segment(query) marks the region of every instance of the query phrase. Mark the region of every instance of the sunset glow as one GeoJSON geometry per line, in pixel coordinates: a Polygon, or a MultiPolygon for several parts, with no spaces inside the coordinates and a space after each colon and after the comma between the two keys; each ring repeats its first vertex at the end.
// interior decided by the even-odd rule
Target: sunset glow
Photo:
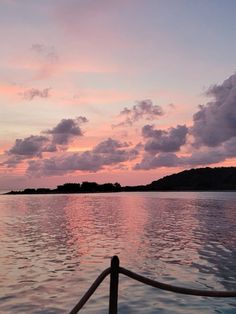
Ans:
{"type": "Polygon", "coordinates": [[[21,189],[28,187],[52,187],[67,182],[95,181],[100,183],[107,182],[119,182],[123,185],[146,184],[163,176],[186,169],[209,166],[235,166],[236,156],[236,102],[235,43],[234,39],[236,23],[234,14],[236,7],[235,1],[227,0],[227,6],[216,1],[125,0],[113,1],[108,0],[84,1],[69,0],[33,1],[2,0],[0,6],[1,30],[0,73],[0,190],[21,189]]]}

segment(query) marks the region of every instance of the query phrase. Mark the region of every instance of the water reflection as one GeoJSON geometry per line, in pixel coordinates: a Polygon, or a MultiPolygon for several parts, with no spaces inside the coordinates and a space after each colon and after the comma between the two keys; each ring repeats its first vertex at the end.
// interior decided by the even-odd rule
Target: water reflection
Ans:
{"type": "Polygon", "coordinates": [[[199,254],[202,259],[193,265],[202,273],[210,274],[215,276],[220,288],[224,288],[229,290],[236,286],[236,268],[235,264],[236,256],[236,219],[235,202],[229,201],[215,201],[217,200],[206,203],[201,201],[197,202],[198,211],[197,212],[197,216],[199,220],[199,227],[197,231],[197,236],[202,240],[202,245],[199,250],[199,254]]]}
{"type": "Polygon", "coordinates": [[[146,251],[145,255],[148,262],[150,256],[156,259],[156,267],[154,268],[154,264],[152,259],[151,265],[146,265],[159,276],[164,272],[166,268],[172,267],[171,264],[178,265],[191,265],[193,261],[198,255],[197,246],[198,248],[199,243],[193,235],[195,230],[198,226],[198,220],[193,215],[192,202],[184,203],[176,199],[171,201],[167,199],[158,200],[158,202],[154,199],[146,201],[146,209],[148,213],[148,218],[144,229],[145,231],[143,236],[145,240],[145,244],[144,247],[146,251]]]}
{"type": "MultiPolygon", "coordinates": [[[[178,194],[156,193],[126,193],[122,194],[22,196],[0,196],[1,263],[2,267],[0,277],[4,290],[0,299],[1,308],[4,313],[66,313],[99,273],[108,265],[110,257],[115,254],[119,255],[123,265],[145,275],[174,284],[179,284],[189,287],[204,288],[233,289],[236,282],[235,262],[236,254],[236,206],[232,196],[217,200],[217,193],[209,198],[201,194],[182,194],[177,198],[178,194]]],[[[173,295],[170,302],[170,295],[159,291],[157,300],[156,291],[121,277],[120,296],[120,313],[154,313],[158,310],[162,313],[191,313],[199,312],[210,313],[218,312],[222,313],[236,309],[231,301],[223,303],[203,299],[178,296],[173,295]]],[[[105,284],[89,304],[89,313],[107,313],[107,289],[105,284]]]]}

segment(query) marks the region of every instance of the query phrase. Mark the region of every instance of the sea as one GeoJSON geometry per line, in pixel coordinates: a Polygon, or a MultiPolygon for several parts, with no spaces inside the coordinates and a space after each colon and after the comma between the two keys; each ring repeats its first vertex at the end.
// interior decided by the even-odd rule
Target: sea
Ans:
{"type": "MultiPolygon", "coordinates": [[[[155,280],[174,285],[197,289],[236,290],[236,192],[129,192],[125,193],[46,195],[0,195],[0,314],[51,314],[68,313],[72,309],[99,274],[110,265],[111,256],[119,256],[121,266],[155,280]]],[[[120,274],[118,308],[120,314],[133,313],[163,313],[167,314],[186,313],[236,313],[236,298],[221,299],[183,295],[164,291],[147,286],[120,274]]],[[[80,313],[91,313],[102,314],[108,313],[109,279],[107,277],[80,313]]]]}

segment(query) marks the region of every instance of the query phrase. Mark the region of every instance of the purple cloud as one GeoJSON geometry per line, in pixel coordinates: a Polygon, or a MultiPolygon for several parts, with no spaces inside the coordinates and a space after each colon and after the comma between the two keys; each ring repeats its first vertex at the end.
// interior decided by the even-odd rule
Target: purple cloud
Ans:
{"type": "Polygon", "coordinates": [[[152,169],[160,167],[193,166],[199,166],[213,164],[225,161],[228,158],[236,157],[236,73],[223,82],[221,85],[214,85],[207,91],[207,95],[213,97],[213,101],[199,107],[199,110],[193,115],[193,126],[189,129],[189,133],[194,137],[193,152],[188,156],[178,156],[172,153],[179,150],[181,146],[185,144],[188,130],[186,126],[179,126],[176,128],[172,128],[167,131],[157,130],[151,125],[147,125],[143,127],[142,132],[143,137],[147,139],[144,149],[146,153],[140,163],[136,164],[135,169],[152,169]]]}
{"type": "Polygon", "coordinates": [[[209,88],[206,95],[213,97],[213,101],[209,102],[205,105],[199,106],[199,110],[193,115],[193,126],[189,129],[185,126],[177,126],[177,128],[172,128],[167,131],[159,130],[155,130],[152,125],[147,125],[143,127],[142,132],[143,137],[147,139],[144,148],[146,153],[140,163],[136,164],[135,169],[152,169],[160,167],[193,166],[199,166],[213,164],[225,161],[228,158],[236,157],[236,73],[223,82],[221,85],[215,85],[209,88]],[[188,156],[178,156],[172,153],[178,151],[182,145],[186,143],[187,132],[191,134],[194,140],[192,153],[188,156]]]}
{"type": "Polygon", "coordinates": [[[161,153],[158,155],[154,156],[148,155],[143,158],[140,163],[138,163],[134,166],[134,170],[149,170],[164,167],[173,167],[194,166],[209,164],[210,163],[208,159],[205,159],[201,158],[201,160],[194,158],[191,162],[191,158],[187,158],[179,157],[176,154],[172,153],[161,153]]]}
{"type": "Polygon", "coordinates": [[[119,124],[113,125],[113,127],[122,126],[132,126],[133,124],[141,119],[150,120],[154,120],[160,116],[164,114],[162,109],[159,105],[154,105],[150,99],[145,99],[147,100],[138,101],[136,105],[134,105],[131,109],[125,108],[120,112],[120,117],[124,118],[124,121],[120,122],[119,124]]]}
{"type": "Polygon", "coordinates": [[[49,95],[50,88],[46,88],[41,90],[40,89],[32,88],[27,90],[23,93],[21,93],[21,94],[23,98],[24,99],[29,101],[33,100],[33,99],[38,97],[41,98],[47,98],[51,95],[49,95]]]}
{"type": "Polygon", "coordinates": [[[33,175],[41,176],[42,175],[50,176],[51,175],[60,175],[72,172],[77,170],[91,172],[96,172],[103,169],[106,166],[115,165],[119,165],[123,162],[135,159],[138,154],[138,150],[135,148],[129,148],[127,143],[122,143],[114,139],[108,138],[108,139],[98,144],[95,148],[90,151],[86,151],[82,153],[70,153],[48,159],[39,160],[35,161],[29,161],[29,166],[27,170],[28,174],[33,175]]]}
{"type": "Polygon", "coordinates": [[[109,138],[108,139],[99,143],[93,150],[93,152],[98,153],[111,154],[109,153],[117,151],[117,149],[130,146],[129,145],[129,144],[125,142],[125,143],[120,142],[116,140],[109,138]]]}
{"type": "Polygon", "coordinates": [[[8,167],[14,167],[18,164],[25,159],[38,158],[42,158],[43,153],[47,152],[52,153],[60,150],[63,146],[64,150],[72,139],[83,135],[80,125],[88,121],[85,117],[78,117],[74,119],[62,119],[53,129],[42,132],[45,135],[32,135],[23,139],[16,139],[14,145],[6,152],[8,159],[4,162],[2,164],[8,167]]]}
{"type": "Polygon", "coordinates": [[[49,144],[49,138],[48,138],[44,136],[36,136],[32,135],[24,139],[16,139],[15,143],[12,148],[8,151],[7,150],[8,155],[10,155],[21,156],[25,158],[34,157],[41,157],[42,152],[45,152],[49,150],[50,150],[51,152],[52,148],[49,144]]]}
{"type": "Polygon", "coordinates": [[[14,168],[19,164],[25,159],[24,156],[14,155],[13,155],[5,161],[1,163],[0,164],[0,165],[5,166],[7,166],[9,168],[14,168]]]}
{"type": "Polygon", "coordinates": [[[222,146],[224,150],[226,155],[228,156],[226,157],[236,157],[236,137],[234,137],[229,140],[225,142],[224,142],[222,146]]]}
{"type": "MultiPolygon", "coordinates": [[[[54,127],[41,133],[41,135],[32,135],[23,139],[17,139],[14,144],[7,152],[8,158],[3,164],[11,169],[26,159],[29,159],[27,172],[31,175],[61,175],[75,171],[96,172],[110,166],[121,169],[127,161],[133,160],[142,152],[144,153],[140,162],[135,165],[136,170],[143,169],[147,170],[162,167],[183,167],[207,165],[222,162],[229,158],[236,157],[236,74],[227,79],[220,85],[213,85],[206,94],[214,98],[212,102],[200,107],[193,117],[193,125],[190,129],[185,125],[178,125],[165,130],[157,129],[151,124],[144,125],[142,129],[142,135],[144,142],[132,147],[130,143],[120,141],[110,138],[97,144],[93,149],[80,153],[66,153],[65,151],[71,141],[83,135],[81,125],[89,121],[84,117],[78,117],[74,119],[63,119],[54,127]],[[186,143],[189,133],[192,137],[194,142],[188,157],[177,154],[186,143]],[[43,159],[45,152],[55,152],[59,154],[43,159]]],[[[154,106],[150,100],[144,100],[129,109],[125,108],[119,115],[125,119],[118,125],[131,125],[140,119],[151,120],[155,119],[163,114],[162,109],[158,106],[154,106]]],[[[28,100],[37,97],[47,97],[48,90],[32,90],[28,91],[28,100]]],[[[34,48],[40,52],[43,47],[34,48]]]]}
{"type": "Polygon", "coordinates": [[[146,154],[141,161],[141,162],[136,164],[134,168],[136,170],[146,170],[155,169],[161,167],[181,167],[196,166],[200,166],[218,163],[224,161],[227,157],[227,152],[221,149],[210,149],[212,150],[200,151],[194,151],[191,155],[187,156],[182,156],[178,157],[175,153],[161,153],[157,155],[153,156],[149,154],[146,154]]]}
{"type": "Polygon", "coordinates": [[[52,143],[55,145],[66,145],[75,137],[81,136],[83,135],[82,131],[80,127],[81,124],[88,122],[88,120],[84,117],[78,117],[74,119],[63,119],[52,129],[45,132],[47,134],[51,134],[53,138],[52,139],[52,143]]]}
{"type": "Polygon", "coordinates": [[[138,163],[134,166],[134,170],[148,170],[157,168],[162,167],[174,167],[179,166],[180,162],[180,159],[173,153],[162,153],[157,156],[155,156],[148,154],[144,156],[140,163],[138,163]]]}
{"type": "Polygon", "coordinates": [[[236,73],[227,79],[220,85],[215,85],[210,88],[207,92],[207,96],[212,96],[214,100],[204,105],[199,106],[199,111],[193,115],[193,126],[190,133],[194,136],[195,143],[193,144],[197,147],[204,145],[210,147],[215,147],[230,139],[236,135],[236,73]]]}
{"type": "Polygon", "coordinates": [[[209,149],[211,150],[201,151],[197,151],[193,153],[189,156],[185,157],[181,157],[181,161],[183,165],[197,166],[201,165],[205,165],[217,163],[222,162],[227,158],[227,154],[224,150],[220,149],[209,149]]]}
{"type": "Polygon", "coordinates": [[[188,132],[188,128],[184,125],[179,125],[175,128],[171,128],[166,131],[167,130],[154,130],[154,126],[152,125],[145,125],[142,129],[142,135],[146,138],[148,139],[144,147],[145,151],[151,154],[155,154],[159,152],[175,152],[180,150],[181,146],[185,144],[186,142],[186,137],[188,132]]]}

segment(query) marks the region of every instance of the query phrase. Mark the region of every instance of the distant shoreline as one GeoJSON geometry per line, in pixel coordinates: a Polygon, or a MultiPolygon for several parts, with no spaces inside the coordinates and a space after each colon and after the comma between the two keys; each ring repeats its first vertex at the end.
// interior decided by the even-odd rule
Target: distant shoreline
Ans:
{"type": "Polygon", "coordinates": [[[164,193],[175,192],[183,193],[181,192],[215,192],[213,193],[222,192],[236,192],[236,189],[232,190],[148,190],[130,191],[106,192],[77,192],[79,193],[72,192],[56,193],[58,192],[44,193],[26,193],[19,191],[11,191],[4,193],[0,194],[1,195],[66,195],[70,194],[68,195],[96,194],[102,194],[121,193],[128,193],[143,192],[147,193],[158,192],[164,193]]]}
{"type": "Polygon", "coordinates": [[[95,182],[67,183],[58,186],[54,189],[44,188],[38,188],[36,189],[28,188],[21,191],[10,191],[1,195],[30,195],[61,194],[79,194],[102,193],[127,192],[236,192],[236,167],[225,167],[211,168],[207,167],[205,168],[200,168],[183,171],[179,173],[166,176],[158,180],[146,185],[126,186],[122,186],[118,183],[109,183],[99,184],[95,182]]]}

